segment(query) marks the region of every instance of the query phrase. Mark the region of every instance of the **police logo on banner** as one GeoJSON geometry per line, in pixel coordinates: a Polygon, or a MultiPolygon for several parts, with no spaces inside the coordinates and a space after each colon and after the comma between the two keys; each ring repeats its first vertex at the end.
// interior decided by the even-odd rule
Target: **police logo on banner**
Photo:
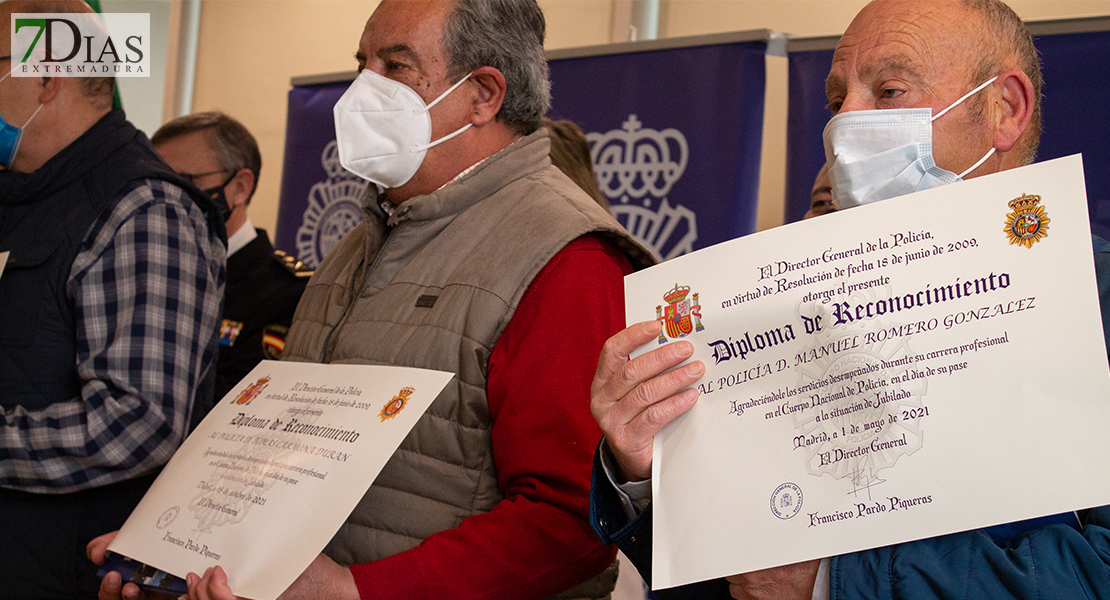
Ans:
{"type": "Polygon", "coordinates": [[[665,260],[692,251],[697,238],[696,215],[691,209],[678,204],[672,205],[666,196],[685,171],[689,155],[686,137],[678,129],[668,128],[660,131],[645,127],[633,113],[622,125],[621,129],[603,133],[589,132],[586,136],[591,146],[591,156],[599,186],[610,202],[613,215],[636,238],[665,260]]]}
{"type": "Polygon", "coordinates": [[[353,229],[362,219],[361,204],[368,182],[346,171],[340,164],[336,141],[332,140],[325,148],[320,157],[328,179],[316,183],[310,188],[302,223],[296,235],[297,258],[314,269],[347,232],[353,229]]]}

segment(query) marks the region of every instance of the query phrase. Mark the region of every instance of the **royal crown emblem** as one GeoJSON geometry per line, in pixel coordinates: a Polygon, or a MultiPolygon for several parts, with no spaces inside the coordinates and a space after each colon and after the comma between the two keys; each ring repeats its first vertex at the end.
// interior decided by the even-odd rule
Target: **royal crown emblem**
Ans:
{"type": "Polygon", "coordinates": [[[686,169],[689,152],[686,138],[679,130],[672,128],[657,130],[643,127],[636,115],[632,113],[619,129],[604,133],[590,132],[586,136],[591,146],[591,157],[599,187],[610,201],[612,213],[631,235],[651,249],[661,258],[668,259],[692,251],[697,235],[695,212],[683,206],[670,203],[667,196],[686,169]]]}
{"type": "Polygon", "coordinates": [[[700,307],[698,293],[694,293],[691,298],[687,298],[690,291],[690,287],[677,285],[662,296],[667,306],[660,305],[656,306],[657,320],[663,323],[663,330],[657,340],[659,344],[666,343],[670,339],[677,339],[686,336],[695,331],[703,331],[704,327],[701,322],[700,307]]]}
{"type": "Polygon", "coordinates": [[[406,405],[412,393],[416,390],[411,387],[404,387],[388,402],[387,402],[378,415],[382,422],[395,417],[406,405]]]}
{"type": "Polygon", "coordinates": [[[1028,248],[1048,235],[1048,225],[1050,221],[1044,207],[1039,205],[1041,199],[1040,195],[1023,194],[1007,203],[1013,212],[1008,213],[1004,231],[1009,239],[1011,245],[1016,244],[1028,248]]]}
{"type": "Polygon", "coordinates": [[[325,148],[320,157],[328,179],[318,182],[311,187],[307,201],[308,206],[303,214],[303,221],[296,234],[297,258],[310,267],[315,268],[346,233],[358,225],[362,218],[362,199],[366,192],[368,182],[346,171],[340,164],[336,141],[332,140],[325,148]]]}
{"type": "Polygon", "coordinates": [[[234,404],[247,405],[254,399],[260,395],[263,390],[267,387],[271,379],[270,376],[265,376],[239,393],[233,401],[234,404]]]}

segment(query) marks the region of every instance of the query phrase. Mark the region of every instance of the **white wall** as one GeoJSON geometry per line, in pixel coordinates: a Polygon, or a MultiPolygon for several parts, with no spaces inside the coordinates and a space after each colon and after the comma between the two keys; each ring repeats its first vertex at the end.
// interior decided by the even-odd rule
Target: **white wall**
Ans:
{"type": "Polygon", "coordinates": [[[170,0],[101,0],[101,11],[107,13],[148,13],[150,17],[150,77],[131,77],[117,78],[117,84],[120,91],[121,101],[130,121],[149,136],[163,123],[162,106],[166,89],[166,68],[168,31],[170,12],[170,0]]]}

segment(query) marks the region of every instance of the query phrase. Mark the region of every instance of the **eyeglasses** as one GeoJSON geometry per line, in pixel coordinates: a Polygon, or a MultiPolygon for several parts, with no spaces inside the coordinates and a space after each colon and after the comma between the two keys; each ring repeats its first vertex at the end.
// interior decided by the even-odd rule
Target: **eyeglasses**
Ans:
{"type": "Polygon", "coordinates": [[[192,183],[195,184],[197,179],[211,175],[233,171],[233,169],[220,169],[213,171],[193,174],[180,172],[177,174],[192,183]]]}

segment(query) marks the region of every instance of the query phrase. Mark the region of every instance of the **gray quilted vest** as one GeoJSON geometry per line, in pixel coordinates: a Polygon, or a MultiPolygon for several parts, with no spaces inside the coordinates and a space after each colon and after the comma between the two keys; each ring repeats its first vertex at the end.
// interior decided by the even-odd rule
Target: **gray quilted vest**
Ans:
{"type": "MultiPolygon", "coordinates": [[[[485,392],[489,354],[535,275],[569,242],[589,232],[604,235],[629,254],[637,269],[655,262],[649,252],[632,239],[618,223],[550,163],[548,134],[542,129],[503,149],[451,184],[431,194],[410,199],[388,216],[380,209],[373,185],[364,206],[364,221],[333,249],[310,281],[300,303],[283,352],[284,360],[356,364],[388,364],[450,371],[457,374],[409,434],[324,552],[345,566],[370,562],[414,547],[431,534],[458,526],[466,517],[490,511],[501,499],[489,436],[491,421],[485,392]]],[[[560,598],[606,598],[616,580],[615,563],[608,571],[556,597],[560,598]]]]}

